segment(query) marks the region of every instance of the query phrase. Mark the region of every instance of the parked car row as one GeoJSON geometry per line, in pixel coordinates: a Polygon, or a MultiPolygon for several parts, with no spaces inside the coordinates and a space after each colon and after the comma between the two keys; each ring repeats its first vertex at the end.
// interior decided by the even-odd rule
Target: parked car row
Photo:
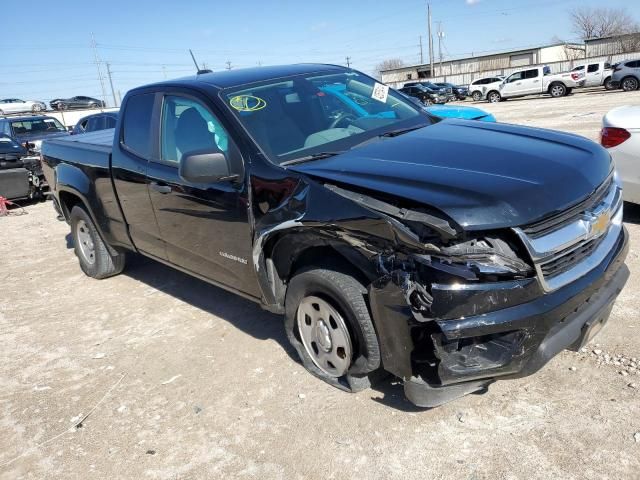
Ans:
{"type": "MultiPolygon", "coordinates": [[[[45,102],[36,100],[24,100],[15,98],[0,99],[0,115],[5,115],[30,112],[37,113],[48,110],[45,102]]],[[[103,101],[95,98],[84,96],[77,96],[65,99],[55,99],[49,102],[51,109],[56,110],[78,109],[97,108],[105,108],[107,104],[103,101]]]]}

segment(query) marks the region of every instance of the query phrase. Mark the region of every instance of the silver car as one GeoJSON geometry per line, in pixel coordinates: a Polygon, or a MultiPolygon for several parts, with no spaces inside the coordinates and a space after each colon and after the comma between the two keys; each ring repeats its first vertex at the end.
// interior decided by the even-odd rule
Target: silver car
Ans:
{"type": "Polygon", "coordinates": [[[625,60],[613,66],[612,83],[625,91],[633,91],[638,89],[640,85],[640,59],[636,60],[625,60]]]}
{"type": "Polygon", "coordinates": [[[46,110],[46,105],[44,102],[29,100],[25,101],[20,99],[12,98],[5,99],[0,99],[0,114],[5,113],[15,113],[34,112],[34,113],[46,110]]]}

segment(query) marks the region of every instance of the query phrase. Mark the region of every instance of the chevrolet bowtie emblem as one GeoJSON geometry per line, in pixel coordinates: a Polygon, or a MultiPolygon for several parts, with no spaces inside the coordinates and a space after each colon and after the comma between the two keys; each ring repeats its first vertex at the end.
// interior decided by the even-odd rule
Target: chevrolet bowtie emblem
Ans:
{"type": "Polygon", "coordinates": [[[590,232],[593,237],[598,237],[605,233],[609,225],[611,216],[609,211],[605,211],[598,214],[591,220],[590,227],[590,232]]]}

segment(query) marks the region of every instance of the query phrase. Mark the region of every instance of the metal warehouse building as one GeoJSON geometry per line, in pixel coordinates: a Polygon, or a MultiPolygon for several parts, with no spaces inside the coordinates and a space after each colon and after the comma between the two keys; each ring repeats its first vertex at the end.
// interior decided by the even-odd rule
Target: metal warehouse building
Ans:
{"type": "Polygon", "coordinates": [[[590,57],[607,56],[612,56],[614,55],[640,51],[640,33],[633,33],[625,35],[604,37],[585,40],[586,56],[590,57]]]}
{"type": "Polygon", "coordinates": [[[439,62],[434,62],[434,74],[431,75],[429,64],[424,64],[399,68],[381,72],[381,80],[385,83],[395,87],[401,87],[405,82],[423,78],[431,78],[435,81],[446,81],[458,84],[468,84],[480,76],[501,75],[506,75],[517,69],[530,65],[545,64],[551,64],[585,57],[585,45],[576,43],[557,43],[530,48],[475,56],[439,62]]]}

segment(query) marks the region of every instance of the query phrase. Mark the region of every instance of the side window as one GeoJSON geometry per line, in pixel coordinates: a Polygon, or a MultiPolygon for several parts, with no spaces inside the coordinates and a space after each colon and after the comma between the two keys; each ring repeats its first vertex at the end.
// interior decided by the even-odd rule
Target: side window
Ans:
{"type": "Polygon", "coordinates": [[[587,72],[590,73],[597,72],[599,69],[599,64],[590,64],[587,69],[587,72]]]}
{"type": "Polygon", "coordinates": [[[507,83],[510,83],[521,80],[523,72],[518,72],[516,73],[515,73],[508,78],[507,83]]]}
{"type": "Polygon", "coordinates": [[[138,155],[144,158],[149,158],[151,155],[151,146],[150,125],[154,102],[155,95],[154,93],[131,96],[126,104],[124,111],[122,137],[122,143],[138,155]]]}
{"type": "Polygon", "coordinates": [[[161,126],[161,159],[166,162],[178,163],[183,154],[190,151],[203,150],[228,152],[228,135],[217,118],[205,107],[195,100],[177,96],[165,96],[163,104],[161,126]]]}
{"type": "Polygon", "coordinates": [[[539,72],[538,69],[532,69],[524,72],[524,74],[523,78],[528,79],[534,78],[538,77],[539,72]]]}
{"type": "Polygon", "coordinates": [[[578,66],[574,68],[570,71],[580,71],[584,69],[584,66],[578,66]]]}
{"type": "Polygon", "coordinates": [[[106,120],[105,128],[108,129],[115,128],[116,124],[116,118],[109,116],[107,116],[105,120],[106,120]]]}
{"type": "Polygon", "coordinates": [[[104,117],[94,117],[90,119],[89,120],[87,125],[86,130],[90,132],[104,129],[103,125],[104,123],[104,117]]]}

